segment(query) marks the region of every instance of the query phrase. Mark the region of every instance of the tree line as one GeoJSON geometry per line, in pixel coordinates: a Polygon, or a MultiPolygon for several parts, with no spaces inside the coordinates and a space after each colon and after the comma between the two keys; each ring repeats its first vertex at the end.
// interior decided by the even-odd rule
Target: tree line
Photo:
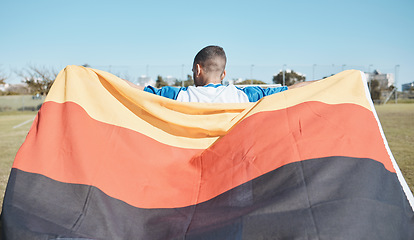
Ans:
{"type": "MultiPolygon", "coordinates": [[[[58,73],[57,71],[44,67],[29,66],[20,71],[15,72],[21,79],[23,83],[27,84],[27,89],[30,94],[43,96],[47,95],[58,73]]],[[[274,75],[272,81],[276,84],[280,84],[285,86],[289,86],[299,82],[302,82],[306,80],[305,76],[292,70],[285,71],[280,71],[278,74],[274,75]]],[[[155,87],[159,88],[168,85],[180,87],[182,86],[186,87],[194,85],[194,81],[192,75],[187,75],[187,80],[175,80],[175,83],[169,84],[161,75],[158,75],[156,80],[155,87]]],[[[380,99],[381,94],[381,90],[379,82],[376,80],[372,80],[369,85],[369,88],[371,92],[371,97],[374,101],[380,99]]],[[[252,84],[266,84],[265,82],[255,79],[247,79],[240,82],[236,82],[235,84],[247,85],[252,84]]],[[[7,77],[2,70],[0,65],[0,84],[5,84],[7,77]]],[[[115,74],[119,77],[129,80],[128,77],[115,74]]],[[[1,93],[4,94],[18,94],[14,92],[10,92],[8,93],[1,93]]],[[[91,67],[87,64],[84,64],[83,67],[91,67]]]]}
{"type": "MultiPolygon", "coordinates": [[[[16,75],[20,77],[22,83],[26,83],[28,90],[29,94],[45,96],[49,91],[58,72],[53,69],[50,69],[45,67],[29,66],[20,71],[15,71],[16,75]]],[[[273,82],[277,84],[281,84],[285,83],[286,86],[289,86],[297,82],[304,81],[305,77],[293,71],[286,71],[284,78],[282,72],[274,76],[273,77],[273,82]]],[[[187,75],[187,80],[176,80],[171,85],[160,75],[158,75],[156,80],[155,87],[159,88],[168,85],[180,87],[182,86],[186,87],[194,85],[194,81],[192,75],[187,75]]],[[[245,85],[252,84],[267,84],[261,80],[253,79],[247,79],[240,82],[236,82],[235,84],[245,85]]],[[[0,67],[0,84],[4,84],[7,78],[0,67]]],[[[114,74],[124,79],[129,80],[129,76],[121,76],[121,74],[114,74]]],[[[87,64],[81,65],[85,67],[91,67],[87,64]]],[[[11,92],[8,94],[18,94],[15,92],[11,92]]]]}

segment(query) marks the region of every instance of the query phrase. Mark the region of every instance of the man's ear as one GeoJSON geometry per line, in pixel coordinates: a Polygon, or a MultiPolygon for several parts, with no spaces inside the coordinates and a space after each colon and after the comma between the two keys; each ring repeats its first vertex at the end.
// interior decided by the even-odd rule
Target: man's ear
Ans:
{"type": "Polygon", "coordinates": [[[202,69],[200,64],[196,64],[196,75],[199,76],[200,76],[202,69]]]}
{"type": "Polygon", "coordinates": [[[221,76],[221,80],[223,80],[225,78],[226,74],[226,70],[224,70],[221,76]]]}

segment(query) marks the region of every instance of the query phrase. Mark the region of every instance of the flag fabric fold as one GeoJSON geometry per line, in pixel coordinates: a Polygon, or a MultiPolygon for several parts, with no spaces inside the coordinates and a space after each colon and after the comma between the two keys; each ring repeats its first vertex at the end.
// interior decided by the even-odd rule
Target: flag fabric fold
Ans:
{"type": "Polygon", "coordinates": [[[150,94],[131,87],[121,79],[107,72],[76,66],[68,66],[59,73],[27,136],[14,161],[5,195],[1,219],[3,239],[414,239],[413,197],[390,151],[368,92],[364,76],[360,71],[349,70],[300,88],[294,89],[268,96],[255,103],[229,104],[183,103],[150,94]]]}

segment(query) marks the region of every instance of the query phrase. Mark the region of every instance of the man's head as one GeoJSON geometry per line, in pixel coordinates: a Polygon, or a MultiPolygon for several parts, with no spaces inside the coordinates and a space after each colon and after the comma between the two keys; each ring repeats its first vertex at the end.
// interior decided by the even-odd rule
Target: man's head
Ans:
{"type": "Polygon", "coordinates": [[[196,86],[202,86],[206,85],[210,83],[216,83],[214,84],[220,83],[224,79],[226,72],[225,73],[226,59],[226,55],[222,47],[216,46],[207,46],[198,52],[194,59],[193,68],[193,74],[194,82],[196,86]]]}

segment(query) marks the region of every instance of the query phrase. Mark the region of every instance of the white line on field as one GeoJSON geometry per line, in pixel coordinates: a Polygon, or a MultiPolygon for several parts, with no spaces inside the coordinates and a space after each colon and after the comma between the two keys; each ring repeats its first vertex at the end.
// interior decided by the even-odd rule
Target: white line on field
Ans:
{"type": "Polygon", "coordinates": [[[31,119],[30,119],[26,121],[15,126],[13,126],[13,129],[20,127],[30,122],[33,122],[34,120],[34,118],[33,118],[31,119]]]}

